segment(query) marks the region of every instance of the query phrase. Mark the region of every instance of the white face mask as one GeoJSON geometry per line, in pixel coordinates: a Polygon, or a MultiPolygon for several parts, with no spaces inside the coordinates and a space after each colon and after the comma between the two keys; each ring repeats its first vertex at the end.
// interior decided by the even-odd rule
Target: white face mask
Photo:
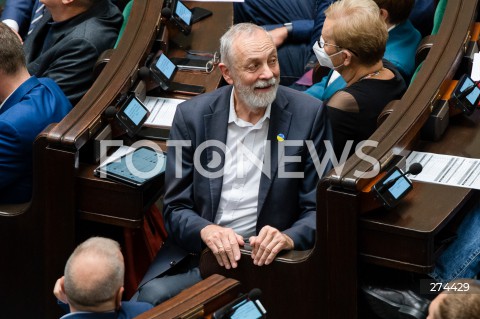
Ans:
{"type": "Polygon", "coordinates": [[[321,66],[327,67],[334,70],[344,65],[342,64],[338,66],[334,66],[332,61],[331,58],[332,57],[343,52],[343,50],[333,54],[329,56],[325,51],[324,48],[320,48],[318,42],[315,42],[314,46],[313,44],[313,50],[321,66]]]}

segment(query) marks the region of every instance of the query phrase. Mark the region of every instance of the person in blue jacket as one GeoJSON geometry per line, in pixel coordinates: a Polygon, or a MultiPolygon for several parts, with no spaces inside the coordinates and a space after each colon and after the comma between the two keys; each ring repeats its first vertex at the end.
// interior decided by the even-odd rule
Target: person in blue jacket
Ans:
{"type": "Polygon", "coordinates": [[[6,0],[2,14],[0,20],[11,28],[16,32],[23,38],[25,37],[29,28],[32,17],[32,13],[34,12],[34,8],[40,5],[38,0],[6,0]]]}
{"type": "Polygon", "coordinates": [[[324,12],[333,0],[273,0],[245,0],[245,2],[234,4],[234,23],[247,22],[252,22],[263,27],[270,32],[278,49],[278,54],[281,76],[281,85],[292,85],[296,81],[315,64],[316,60],[311,47],[320,36],[325,18],[324,12]]]}
{"type": "Polygon", "coordinates": [[[150,304],[143,302],[132,302],[122,301],[125,266],[119,243],[111,239],[100,237],[91,237],[77,247],[69,258],[65,267],[64,276],[58,279],[54,288],[54,294],[57,298],[61,307],[68,313],[61,318],[63,319],[126,319],[133,318],[154,307],[150,304]]]}
{"type": "MultiPolygon", "coordinates": [[[[324,12],[334,0],[246,0],[240,3],[234,3],[234,23],[251,22],[262,26],[271,32],[277,46],[281,73],[281,84],[290,85],[298,80],[315,65],[316,61],[312,48],[315,42],[319,39],[325,18],[324,12]]],[[[421,28],[422,34],[430,34],[435,6],[433,0],[414,0],[414,5],[409,18],[417,28],[421,28]]],[[[293,89],[306,90],[312,83],[300,83],[292,84],[293,89]]],[[[396,3],[396,6],[404,6],[403,1],[380,1],[396,3]]],[[[311,82],[311,75],[308,75],[306,82],[311,82]]]]}
{"type": "MultiPolygon", "coordinates": [[[[412,24],[408,18],[411,11],[415,4],[415,0],[406,0],[402,1],[392,0],[374,0],[380,8],[380,14],[385,21],[388,29],[388,38],[384,58],[392,63],[400,73],[407,84],[410,80],[415,70],[415,55],[416,49],[421,39],[421,34],[412,24]]],[[[307,93],[324,101],[326,101],[336,92],[346,86],[346,83],[339,73],[331,70],[329,74],[320,81],[305,91],[307,93]]]]}
{"type": "Polygon", "coordinates": [[[71,110],[72,106],[64,94],[52,79],[31,77],[27,70],[25,58],[21,42],[15,33],[6,24],[0,23],[0,134],[0,203],[15,203],[26,202],[30,200],[32,191],[32,160],[33,143],[38,134],[51,123],[59,122],[71,110]]]}

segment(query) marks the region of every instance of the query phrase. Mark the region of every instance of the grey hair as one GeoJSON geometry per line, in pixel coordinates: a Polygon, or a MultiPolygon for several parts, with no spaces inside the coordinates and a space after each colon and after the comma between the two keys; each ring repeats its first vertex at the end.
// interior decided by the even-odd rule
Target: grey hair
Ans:
{"type": "Polygon", "coordinates": [[[266,30],[259,26],[252,23],[240,23],[234,25],[221,37],[220,42],[220,50],[221,62],[225,64],[228,68],[232,66],[233,59],[232,52],[232,45],[235,39],[240,35],[245,35],[250,36],[256,32],[260,30],[271,36],[266,30]]]}
{"type": "Polygon", "coordinates": [[[86,307],[94,307],[106,302],[114,299],[119,289],[123,286],[125,269],[119,243],[111,239],[100,237],[92,237],[81,244],[77,247],[69,258],[66,264],[64,274],[64,289],[70,303],[78,309],[86,307]],[[78,259],[91,257],[98,261],[98,267],[94,272],[102,272],[102,275],[94,278],[84,278],[78,273],[86,269],[80,269],[77,265],[78,259]]]}

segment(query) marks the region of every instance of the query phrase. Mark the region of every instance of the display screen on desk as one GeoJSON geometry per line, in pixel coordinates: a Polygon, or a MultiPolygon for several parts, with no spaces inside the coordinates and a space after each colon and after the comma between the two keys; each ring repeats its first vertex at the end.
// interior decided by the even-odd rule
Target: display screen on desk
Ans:
{"type": "MultiPolygon", "coordinates": [[[[407,190],[412,186],[406,178],[399,178],[388,190],[392,196],[396,199],[399,199],[405,192],[407,190]]],[[[396,171],[386,179],[385,182],[392,180],[401,176],[400,171],[396,171]]]]}
{"type": "Polygon", "coordinates": [[[124,105],[120,109],[116,115],[118,122],[125,130],[128,135],[132,137],[137,133],[150,114],[150,112],[136,96],[132,95],[133,96],[128,97],[124,105]]]}
{"type": "Polygon", "coordinates": [[[101,177],[135,186],[140,186],[157,176],[165,172],[166,158],[165,154],[157,152],[149,147],[141,147],[136,149],[132,152],[122,156],[116,160],[100,166],[95,171],[95,175],[101,177]]]}
{"type": "MultiPolygon", "coordinates": [[[[480,95],[480,88],[476,87],[475,87],[472,92],[467,95],[466,97],[469,102],[473,105],[476,105],[478,99],[480,95]]],[[[460,93],[464,91],[471,86],[475,85],[474,84],[473,80],[469,77],[466,77],[460,89],[460,93]]]]}
{"type": "Polygon", "coordinates": [[[176,4],[176,6],[174,10],[175,15],[177,15],[186,25],[190,25],[192,16],[192,13],[190,9],[184,5],[181,1],[177,1],[176,4]]]}
{"type": "Polygon", "coordinates": [[[136,125],[139,125],[140,123],[145,117],[148,113],[148,110],[136,99],[132,99],[129,104],[128,104],[124,110],[125,115],[136,125]]]}
{"type": "Polygon", "coordinates": [[[471,115],[477,107],[478,101],[480,97],[480,89],[476,83],[465,73],[459,80],[452,94],[452,98],[450,99],[450,103],[456,108],[461,109],[466,115],[471,115]]]}
{"type": "Polygon", "coordinates": [[[150,65],[150,69],[152,77],[159,85],[163,90],[167,91],[171,84],[172,79],[173,79],[177,69],[176,65],[161,51],[160,54],[154,62],[150,65]]]}
{"type": "Polygon", "coordinates": [[[256,303],[256,301],[249,300],[247,299],[232,308],[233,313],[231,314],[229,318],[232,319],[259,319],[264,318],[264,316],[259,307],[256,303]]]}
{"type": "Polygon", "coordinates": [[[155,64],[159,71],[163,73],[163,74],[167,79],[171,79],[172,76],[176,66],[168,58],[165,54],[161,54],[156,63],[157,64],[155,64]]]}
{"type": "Polygon", "coordinates": [[[414,188],[411,182],[403,173],[398,167],[394,167],[386,173],[384,177],[373,186],[372,190],[385,207],[392,208],[396,206],[404,196],[405,196],[414,188]]]}

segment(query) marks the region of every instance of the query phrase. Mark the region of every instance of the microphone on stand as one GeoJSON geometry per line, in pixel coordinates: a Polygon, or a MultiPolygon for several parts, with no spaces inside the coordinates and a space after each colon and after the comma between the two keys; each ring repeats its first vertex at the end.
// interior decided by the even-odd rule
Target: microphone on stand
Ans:
{"type": "Polygon", "coordinates": [[[171,18],[172,14],[172,10],[168,7],[166,7],[161,10],[161,16],[167,20],[167,21],[171,18]]]}
{"type": "Polygon", "coordinates": [[[423,170],[423,166],[419,163],[418,162],[410,165],[409,169],[404,173],[401,173],[401,175],[387,181],[381,186],[380,191],[385,190],[383,189],[388,189],[394,185],[400,178],[404,177],[408,174],[417,175],[423,170]]]}
{"type": "Polygon", "coordinates": [[[249,300],[253,301],[259,299],[259,298],[261,294],[261,290],[257,288],[253,288],[248,294],[249,295],[243,295],[228,304],[220,309],[214,312],[212,316],[213,319],[227,319],[231,315],[233,311],[233,307],[243,300],[249,300]]]}
{"type": "Polygon", "coordinates": [[[139,79],[146,81],[150,79],[150,69],[148,67],[144,66],[143,66],[141,67],[140,67],[137,74],[139,79]]]}

